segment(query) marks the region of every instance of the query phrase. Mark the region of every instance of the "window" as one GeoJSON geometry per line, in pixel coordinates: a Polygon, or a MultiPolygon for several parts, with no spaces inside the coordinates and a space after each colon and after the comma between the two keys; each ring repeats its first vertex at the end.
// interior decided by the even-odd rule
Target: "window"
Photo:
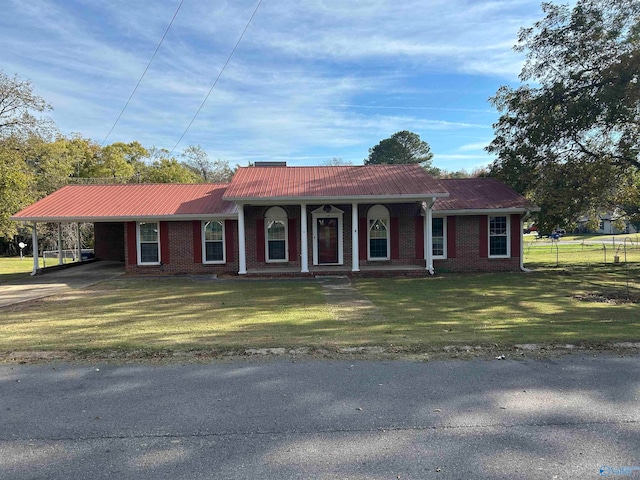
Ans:
{"type": "Polygon", "coordinates": [[[389,227],[390,223],[389,212],[386,207],[379,205],[375,205],[369,209],[367,217],[368,221],[368,260],[388,260],[390,257],[389,227]]]}
{"type": "Polygon", "coordinates": [[[225,263],[225,247],[224,240],[225,236],[224,225],[224,221],[208,221],[203,223],[203,255],[204,263],[225,263]]]}
{"type": "Polygon", "coordinates": [[[509,257],[509,224],[507,216],[489,216],[489,257],[509,257]]]}
{"type": "Polygon", "coordinates": [[[138,254],[139,264],[160,264],[159,228],[159,222],[138,222],[138,254]]]}
{"type": "Polygon", "coordinates": [[[433,217],[432,220],[432,253],[433,257],[438,258],[446,258],[446,234],[445,227],[446,229],[445,220],[443,217],[433,217]]]}
{"type": "Polygon", "coordinates": [[[288,261],[288,252],[287,237],[288,239],[287,225],[288,221],[286,211],[280,207],[272,207],[265,213],[266,245],[266,262],[284,262],[288,261]]]}

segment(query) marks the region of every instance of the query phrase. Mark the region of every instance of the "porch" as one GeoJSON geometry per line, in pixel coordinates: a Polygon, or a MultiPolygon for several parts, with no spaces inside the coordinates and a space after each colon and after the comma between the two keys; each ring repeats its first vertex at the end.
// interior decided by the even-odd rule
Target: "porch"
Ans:
{"type": "Polygon", "coordinates": [[[360,272],[354,272],[345,265],[318,265],[309,267],[309,272],[301,272],[299,267],[288,266],[264,268],[252,268],[247,270],[247,276],[272,276],[276,277],[287,276],[311,277],[327,275],[357,276],[362,277],[380,277],[404,275],[411,276],[429,276],[429,271],[425,269],[424,265],[419,265],[406,265],[360,266],[360,272]]]}

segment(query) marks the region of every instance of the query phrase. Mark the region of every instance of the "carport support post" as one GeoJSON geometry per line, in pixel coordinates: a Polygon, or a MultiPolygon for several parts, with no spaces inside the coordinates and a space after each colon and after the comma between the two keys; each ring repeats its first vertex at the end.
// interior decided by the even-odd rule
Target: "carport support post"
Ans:
{"type": "Polygon", "coordinates": [[[37,274],[39,269],[39,257],[38,250],[39,252],[38,242],[37,229],[37,225],[35,222],[32,226],[32,239],[33,261],[33,269],[31,275],[33,276],[37,274]]]}
{"type": "Polygon", "coordinates": [[[63,249],[62,234],[62,230],[61,223],[58,223],[58,263],[59,265],[63,265],[63,249]]]}
{"type": "Polygon", "coordinates": [[[82,261],[82,241],[80,227],[80,223],[76,223],[77,233],[77,244],[78,256],[77,261],[80,262],[82,261]]]}

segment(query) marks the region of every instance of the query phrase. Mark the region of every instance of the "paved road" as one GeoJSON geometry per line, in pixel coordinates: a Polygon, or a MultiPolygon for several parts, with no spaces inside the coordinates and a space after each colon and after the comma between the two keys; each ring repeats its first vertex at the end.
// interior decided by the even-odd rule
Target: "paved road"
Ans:
{"type": "Polygon", "coordinates": [[[79,265],[75,265],[68,268],[34,276],[15,281],[10,284],[0,284],[0,308],[61,293],[70,289],[85,288],[105,280],[124,274],[124,265],[120,262],[107,262],[102,261],[79,265]]]}
{"type": "Polygon", "coordinates": [[[577,479],[600,478],[600,467],[618,468],[640,466],[640,357],[570,355],[546,360],[391,362],[284,360],[188,365],[151,366],[131,365],[0,365],[0,479],[371,479],[577,479]]]}

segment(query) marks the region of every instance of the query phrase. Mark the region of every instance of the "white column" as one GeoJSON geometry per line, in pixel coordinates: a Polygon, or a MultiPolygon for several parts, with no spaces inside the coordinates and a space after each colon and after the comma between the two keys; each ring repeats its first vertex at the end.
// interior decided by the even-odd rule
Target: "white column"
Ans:
{"type": "Polygon", "coordinates": [[[246,266],[246,256],[245,233],[245,226],[244,209],[244,205],[237,205],[238,211],[238,234],[239,256],[239,269],[238,274],[243,275],[247,273],[246,266]]]}
{"type": "Polygon", "coordinates": [[[430,274],[434,275],[433,258],[432,228],[432,209],[435,199],[432,199],[426,203],[425,222],[425,251],[426,269],[430,274]]]}
{"type": "Polygon", "coordinates": [[[77,261],[80,262],[82,261],[82,240],[81,236],[80,223],[76,223],[77,235],[77,244],[78,256],[77,261]]]}
{"type": "Polygon", "coordinates": [[[307,211],[306,204],[301,204],[301,220],[300,218],[301,226],[300,234],[301,242],[301,273],[309,273],[308,262],[308,245],[307,222],[307,211]]]}
{"type": "Polygon", "coordinates": [[[359,236],[358,227],[359,223],[358,212],[358,203],[352,203],[352,272],[359,272],[359,236]]]}
{"type": "Polygon", "coordinates": [[[32,227],[32,239],[33,261],[33,269],[31,275],[36,275],[39,269],[39,256],[38,252],[39,250],[38,246],[37,225],[35,222],[32,227]]]}
{"type": "Polygon", "coordinates": [[[63,265],[63,249],[62,232],[61,223],[58,223],[58,263],[59,265],[63,265]]]}

